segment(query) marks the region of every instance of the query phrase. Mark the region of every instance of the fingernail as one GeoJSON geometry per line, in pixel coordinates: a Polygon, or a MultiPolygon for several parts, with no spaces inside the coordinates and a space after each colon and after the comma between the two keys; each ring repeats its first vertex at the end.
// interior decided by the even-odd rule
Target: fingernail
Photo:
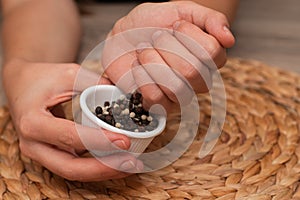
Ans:
{"type": "Polygon", "coordinates": [[[117,141],[113,141],[113,144],[118,147],[125,150],[128,149],[128,148],[124,140],[115,140],[117,141]]]}
{"type": "Polygon", "coordinates": [[[176,21],[173,25],[173,29],[176,30],[179,26],[181,23],[180,21],[176,21]]]}
{"type": "Polygon", "coordinates": [[[152,36],[152,40],[155,41],[162,33],[162,31],[156,31],[152,36]]]}
{"type": "Polygon", "coordinates": [[[133,161],[132,160],[128,160],[124,162],[120,165],[119,169],[120,167],[120,170],[127,171],[135,168],[135,165],[133,161]]]}
{"type": "Polygon", "coordinates": [[[230,31],[227,25],[225,25],[224,27],[223,25],[223,30],[226,32],[230,32],[230,31]]]}
{"type": "Polygon", "coordinates": [[[143,42],[139,43],[136,47],[136,51],[139,53],[141,53],[144,49],[149,48],[151,48],[151,45],[150,44],[145,42],[143,42]]]}

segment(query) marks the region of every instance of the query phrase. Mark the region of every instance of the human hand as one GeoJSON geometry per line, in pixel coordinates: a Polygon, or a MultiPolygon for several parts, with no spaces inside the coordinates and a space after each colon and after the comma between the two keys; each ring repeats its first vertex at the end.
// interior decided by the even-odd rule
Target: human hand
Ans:
{"type": "Polygon", "coordinates": [[[148,3],[142,4],[133,9],[128,15],[120,19],[114,26],[106,42],[102,58],[103,65],[110,80],[125,91],[129,91],[133,88],[139,88],[144,98],[144,105],[147,106],[157,103],[162,104],[167,110],[171,110],[172,107],[179,102],[178,95],[187,98],[191,97],[194,92],[199,93],[208,91],[212,83],[212,75],[215,70],[223,66],[226,61],[226,49],[234,45],[234,37],[228,29],[229,25],[228,21],[224,15],[216,11],[199,5],[193,2],[183,1],[179,2],[155,3],[148,3]],[[145,28],[153,27],[149,29],[145,28]]]}
{"type": "MultiPolygon", "coordinates": [[[[60,104],[69,100],[76,94],[85,88],[91,85],[99,82],[98,76],[91,72],[82,70],[79,79],[77,75],[81,68],[75,64],[63,64],[31,63],[19,60],[8,63],[4,67],[3,74],[4,88],[7,95],[10,110],[14,124],[19,135],[20,148],[23,154],[38,162],[53,172],[63,177],[71,180],[88,181],[96,181],[123,177],[129,174],[115,169],[118,169],[127,172],[142,168],[142,163],[132,156],[128,154],[119,155],[119,154],[108,156],[100,159],[101,162],[95,158],[80,157],[78,154],[86,149],[86,143],[90,148],[100,150],[111,150],[117,147],[123,149],[128,149],[130,145],[129,139],[125,136],[103,130],[85,127],[63,118],[63,114],[60,108],[60,104]],[[76,87],[74,92],[74,86],[75,80],[80,82],[76,87]]],[[[99,83],[104,84],[110,83],[103,78],[99,83]]]]}

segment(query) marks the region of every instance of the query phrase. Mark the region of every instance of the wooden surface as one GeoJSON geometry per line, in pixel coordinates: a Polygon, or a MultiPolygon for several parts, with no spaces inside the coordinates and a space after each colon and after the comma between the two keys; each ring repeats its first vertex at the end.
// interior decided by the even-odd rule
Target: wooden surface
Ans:
{"type": "MultiPolygon", "coordinates": [[[[229,56],[260,60],[268,64],[289,70],[300,72],[300,58],[299,54],[300,50],[300,11],[299,13],[300,4],[300,0],[250,0],[252,1],[241,0],[240,6],[235,24],[234,23],[233,30],[237,41],[235,47],[229,50],[229,56]]],[[[80,63],[88,53],[97,44],[103,40],[115,21],[130,11],[136,5],[132,3],[106,4],[86,5],[83,9],[91,14],[82,15],[82,19],[84,30],[84,36],[82,42],[82,47],[79,54],[78,62],[80,63]]],[[[3,104],[3,94],[0,94],[0,104],[3,104]]]]}

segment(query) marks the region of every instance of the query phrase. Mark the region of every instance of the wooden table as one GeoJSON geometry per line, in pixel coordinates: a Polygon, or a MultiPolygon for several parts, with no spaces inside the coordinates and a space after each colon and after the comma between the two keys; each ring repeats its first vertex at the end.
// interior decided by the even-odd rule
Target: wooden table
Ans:
{"type": "MultiPolygon", "coordinates": [[[[252,1],[241,0],[240,6],[234,26],[233,30],[237,40],[236,44],[233,48],[229,50],[229,56],[235,56],[252,59],[260,60],[266,63],[289,70],[300,72],[300,58],[299,54],[300,50],[300,11],[299,13],[300,4],[300,0],[288,0],[284,1],[278,0],[250,0],[252,1]]],[[[79,54],[78,61],[80,63],[94,46],[105,39],[106,34],[111,28],[115,21],[130,11],[136,4],[132,3],[105,3],[86,5],[82,8],[90,14],[81,15],[84,29],[84,36],[82,42],[82,46],[79,54]]],[[[4,103],[2,91],[0,97],[0,104],[4,103]]]]}

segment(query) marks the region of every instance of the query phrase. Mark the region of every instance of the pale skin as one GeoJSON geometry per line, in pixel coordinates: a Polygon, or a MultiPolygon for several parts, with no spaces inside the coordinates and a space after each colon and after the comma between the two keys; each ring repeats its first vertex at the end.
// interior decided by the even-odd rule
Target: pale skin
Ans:
{"type": "MultiPolygon", "coordinates": [[[[38,162],[55,173],[70,180],[95,181],[125,177],[127,173],[111,168],[92,158],[84,158],[74,154],[83,151],[85,147],[78,136],[77,130],[85,132],[91,137],[99,137],[99,130],[81,126],[71,121],[58,117],[60,104],[71,99],[73,95],[79,91],[73,91],[73,85],[80,66],[74,63],[78,49],[81,35],[81,30],[78,11],[73,1],[69,0],[2,0],[3,25],[2,30],[3,49],[4,53],[3,74],[4,89],[6,93],[12,118],[19,136],[20,146],[22,153],[38,162]]],[[[163,4],[143,4],[118,21],[111,32],[113,34],[137,27],[146,27],[150,25],[140,20],[142,14],[148,22],[152,22],[159,27],[172,28],[176,21],[180,21],[177,31],[183,32],[209,48],[218,50],[212,52],[212,58],[219,68],[226,62],[225,48],[231,47],[234,43],[234,38],[227,28],[233,19],[237,0],[227,1],[218,0],[219,4],[202,1],[196,2],[220,11],[224,14],[190,2],[171,2],[163,4]],[[169,19],[168,23],[161,23],[152,21],[151,13],[155,12],[159,8],[164,8],[163,19],[169,19]],[[183,14],[179,17],[172,15],[174,11],[174,5],[179,5],[177,12],[183,14]],[[199,18],[196,13],[202,13],[203,19],[199,18]],[[202,40],[199,34],[208,39],[202,40]],[[190,20],[194,18],[198,21],[190,20]]],[[[165,105],[177,103],[167,91],[154,84],[147,87],[140,88],[148,103],[161,102],[165,105]],[[150,98],[152,91],[157,91],[157,99],[150,98]]],[[[131,141],[125,136],[102,130],[102,138],[107,136],[108,140],[93,141],[95,145],[108,150],[113,146],[110,142],[123,149],[128,149],[131,141]]],[[[142,170],[143,164],[132,156],[126,154],[106,157],[122,170],[142,170]]],[[[171,55],[164,54],[153,49],[145,49],[136,53],[136,58],[141,63],[151,62],[151,58],[159,60],[172,60],[171,55]]],[[[124,72],[133,66],[131,64],[121,69],[112,68],[107,75],[110,80],[102,78],[98,83],[102,84],[110,84],[118,81],[119,73],[112,73],[116,70],[124,72]]],[[[90,82],[86,82],[79,90],[93,84],[98,77],[93,74],[88,74],[90,82]]],[[[197,91],[201,92],[206,91],[206,86],[195,84],[201,82],[200,76],[193,87],[197,91]]],[[[167,62],[168,67],[180,69],[174,64],[167,62]]]]}

